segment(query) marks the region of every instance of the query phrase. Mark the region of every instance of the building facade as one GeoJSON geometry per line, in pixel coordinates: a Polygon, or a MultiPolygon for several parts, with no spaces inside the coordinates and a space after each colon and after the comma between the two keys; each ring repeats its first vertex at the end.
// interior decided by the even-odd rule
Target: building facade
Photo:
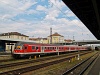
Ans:
{"type": "MultiPolygon", "coordinates": [[[[53,34],[52,35],[47,36],[47,38],[40,38],[39,36],[38,38],[29,38],[29,36],[26,36],[26,35],[17,32],[8,32],[8,33],[2,33],[2,34],[0,34],[0,36],[1,38],[18,39],[18,40],[32,40],[32,41],[35,41],[36,43],[45,43],[45,44],[63,44],[63,43],[71,43],[72,42],[72,40],[66,40],[66,39],[64,39],[64,36],[61,35],[56,32],[56,33],[53,34]]],[[[8,52],[8,51],[11,51],[11,49],[14,49],[15,43],[0,43],[1,45],[0,45],[0,48],[1,48],[1,46],[3,47],[5,47],[5,50],[8,52]],[[10,45],[10,44],[13,44],[13,45],[10,45]],[[4,44],[6,45],[4,46],[4,44]]],[[[3,49],[4,49],[4,48],[3,49]]]]}
{"type": "MultiPolygon", "coordinates": [[[[0,37],[3,38],[15,39],[24,40],[29,40],[29,36],[27,36],[23,34],[16,32],[7,32],[9,33],[4,33],[0,34],[0,37]]],[[[9,52],[10,51],[12,50],[10,49],[14,49],[15,43],[5,43],[5,51],[9,52]],[[14,45],[9,45],[12,44],[14,45]]]]}
{"type": "Polygon", "coordinates": [[[4,33],[0,34],[0,37],[5,38],[17,39],[24,40],[29,40],[29,36],[27,36],[23,34],[16,32],[7,32],[9,33],[4,33]]]}
{"type": "Polygon", "coordinates": [[[46,38],[29,38],[29,40],[35,41],[37,43],[43,43],[47,44],[48,43],[48,39],[46,38]]]}
{"type": "Polygon", "coordinates": [[[65,41],[64,40],[64,36],[61,35],[56,32],[57,33],[55,33],[51,35],[46,38],[30,38],[30,40],[36,41],[38,43],[42,43],[51,44],[52,42],[52,44],[56,43],[54,44],[59,43],[64,43],[65,41]]]}
{"type": "Polygon", "coordinates": [[[61,35],[56,32],[56,33],[53,34],[47,37],[48,41],[48,43],[64,43],[64,36],[61,35]]]}

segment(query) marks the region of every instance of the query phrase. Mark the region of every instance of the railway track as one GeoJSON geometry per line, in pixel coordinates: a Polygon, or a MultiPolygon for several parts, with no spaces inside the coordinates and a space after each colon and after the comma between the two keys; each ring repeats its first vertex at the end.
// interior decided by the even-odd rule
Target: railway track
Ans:
{"type": "MultiPolygon", "coordinates": [[[[52,61],[43,63],[41,64],[35,65],[30,67],[20,68],[22,69],[13,70],[5,72],[0,73],[0,75],[10,75],[8,74],[12,75],[16,75],[20,74],[34,70],[42,68],[48,66],[62,62],[70,59],[74,57],[75,57],[76,53],[75,55],[61,59],[52,61]]],[[[32,61],[23,62],[19,63],[14,63],[10,65],[10,64],[0,66],[0,68],[4,68],[13,67],[14,66],[27,64],[31,63],[40,62],[53,59],[58,58],[60,58],[58,55],[57,57],[53,57],[49,58],[36,60],[32,61]],[[4,67],[4,66],[5,66],[6,67],[4,67]]],[[[87,53],[82,53],[81,55],[88,53],[86,52],[87,53]]],[[[64,57],[65,56],[61,56],[61,58],[64,57]]]]}
{"type": "Polygon", "coordinates": [[[15,60],[16,59],[7,59],[3,60],[0,60],[0,62],[7,62],[15,60]]]}
{"type": "Polygon", "coordinates": [[[96,55],[91,56],[85,60],[78,64],[69,69],[65,72],[61,75],[83,75],[84,73],[88,68],[94,61],[97,57],[98,57],[99,53],[94,54],[96,55]]]}
{"type": "MultiPolygon", "coordinates": [[[[3,59],[0,59],[0,62],[3,62],[4,63],[4,62],[16,61],[17,60],[11,57],[9,58],[7,55],[6,58],[2,57],[3,59]]],[[[78,52],[74,52],[74,53],[68,53],[68,54],[74,54],[74,53],[78,53],[78,52]]],[[[27,59],[19,59],[19,60],[27,60],[27,59]]],[[[91,52],[91,51],[88,51],[88,52],[91,52]]],[[[56,57],[58,57],[57,55],[56,57]]],[[[83,51],[84,52],[84,51],[83,51]]],[[[60,55],[61,56],[61,55],[60,55]]],[[[18,59],[17,59],[18,60],[18,59]]]]}
{"type": "MultiPolygon", "coordinates": [[[[32,63],[40,62],[53,59],[61,58],[67,56],[71,56],[74,55],[75,56],[79,53],[74,53],[66,55],[51,57],[46,58],[35,60],[30,60],[19,62],[14,63],[4,64],[0,65],[0,68],[4,68],[11,67],[19,65],[22,65],[32,63]]],[[[83,55],[88,52],[84,52],[86,53],[81,53],[81,55],[83,55]]],[[[14,61],[16,59],[11,59],[14,61]]],[[[11,61],[11,60],[10,59],[10,61],[11,61]]]]}
{"type": "MultiPolygon", "coordinates": [[[[18,60],[18,59],[10,58],[8,56],[4,56],[7,58],[1,59],[0,58],[0,62],[7,62],[14,61],[18,60]]],[[[73,52],[75,53],[67,53],[69,54],[73,54],[78,52],[73,52]]],[[[19,59],[20,60],[28,60],[26,59],[19,59]]],[[[3,58],[3,56],[0,57],[3,58]]],[[[56,57],[58,57],[57,55],[56,57]]],[[[61,55],[60,54],[60,56],[61,56],[61,55]]]]}

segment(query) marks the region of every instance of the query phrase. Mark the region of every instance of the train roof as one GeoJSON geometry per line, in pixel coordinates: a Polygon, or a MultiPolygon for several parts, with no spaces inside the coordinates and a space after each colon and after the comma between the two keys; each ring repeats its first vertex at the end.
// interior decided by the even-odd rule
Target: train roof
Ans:
{"type": "Polygon", "coordinates": [[[57,46],[61,46],[63,45],[53,44],[45,44],[41,43],[29,42],[17,42],[17,44],[32,44],[37,45],[48,46],[55,46],[53,45],[57,46]]]}
{"type": "Polygon", "coordinates": [[[16,45],[20,45],[27,44],[33,45],[34,43],[34,45],[43,46],[74,46],[72,47],[77,46],[79,45],[64,45],[52,44],[45,44],[41,43],[29,42],[17,42],[16,45]]]}

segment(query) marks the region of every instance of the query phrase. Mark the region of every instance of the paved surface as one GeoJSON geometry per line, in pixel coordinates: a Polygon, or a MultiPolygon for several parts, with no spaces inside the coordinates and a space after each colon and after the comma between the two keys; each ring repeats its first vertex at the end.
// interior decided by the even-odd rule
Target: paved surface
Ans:
{"type": "Polygon", "coordinates": [[[0,52],[0,57],[5,56],[11,56],[11,55],[10,51],[9,53],[5,52],[0,52]]]}
{"type": "Polygon", "coordinates": [[[95,63],[92,67],[88,74],[86,75],[100,75],[100,54],[99,56],[95,63]]]}

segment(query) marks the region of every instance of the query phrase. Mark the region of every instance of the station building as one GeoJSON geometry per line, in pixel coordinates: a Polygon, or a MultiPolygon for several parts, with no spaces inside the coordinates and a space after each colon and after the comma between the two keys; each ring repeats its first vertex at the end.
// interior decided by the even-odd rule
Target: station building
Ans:
{"type": "Polygon", "coordinates": [[[47,38],[43,38],[37,37],[39,38],[29,38],[29,40],[35,41],[37,43],[43,43],[47,44],[48,43],[48,39],[47,38]]]}
{"type": "Polygon", "coordinates": [[[50,44],[52,41],[52,44],[65,43],[72,43],[72,40],[69,39],[67,40],[63,38],[65,37],[61,35],[56,32],[53,34],[46,37],[48,38],[29,38],[29,40],[37,41],[35,42],[38,43],[43,43],[50,44]]]}
{"type": "Polygon", "coordinates": [[[45,38],[38,38],[40,37],[36,38],[29,38],[29,36],[16,32],[7,32],[9,33],[4,33],[0,34],[0,52],[4,51],[7,52],[12,52],[10,51],[14,50],[15,43],[19,41],[33,42],[34,40],[35,43],[39,43],[52,44],[50,43],[55,44],[63,44],[64,45],[66,43],[72,43],[72,40],[69,39],[69,40],[64,39],[64,36],[61,35],[56,32],[54,34],[50,35],[45,38]]]}
{"type": "MultiPolygon", "coordinates": [[[[6,40],[6,39],[17,40],[29,40],[29,36],[16,32],[7,32],[9,33],[4,33],[0,34],[0,38],[4,38],[6,40]]],[[[12,50],[10,49],[14,49],[15,43],[11,43],[10,41],[6,41],[7,42],[0,40],[0,51],[7,51],[8,52],[12,50]],[[13,45],[12,46],[12,44],[13,44],[13,45]]]]}
{"type": "Polygon", "coordinates": [[[48,43],[52,43],[50,42],[55,43],[63,43],[64,41],[64,36],[61,35],[56,32],[55,33],[47,37],[48,41],[48,43]],[[51,40],[52,40],[52,41],[51,42],[51,40]]]}
{"type": "Polygon", "coordinates": [[[25,40],[29,40],[29,36],[27,36],[23,34],[16,32],[7,32],[9,33],[4,33],[0,34],[0,37],[5,38],[18,39],[25,40]]]}

